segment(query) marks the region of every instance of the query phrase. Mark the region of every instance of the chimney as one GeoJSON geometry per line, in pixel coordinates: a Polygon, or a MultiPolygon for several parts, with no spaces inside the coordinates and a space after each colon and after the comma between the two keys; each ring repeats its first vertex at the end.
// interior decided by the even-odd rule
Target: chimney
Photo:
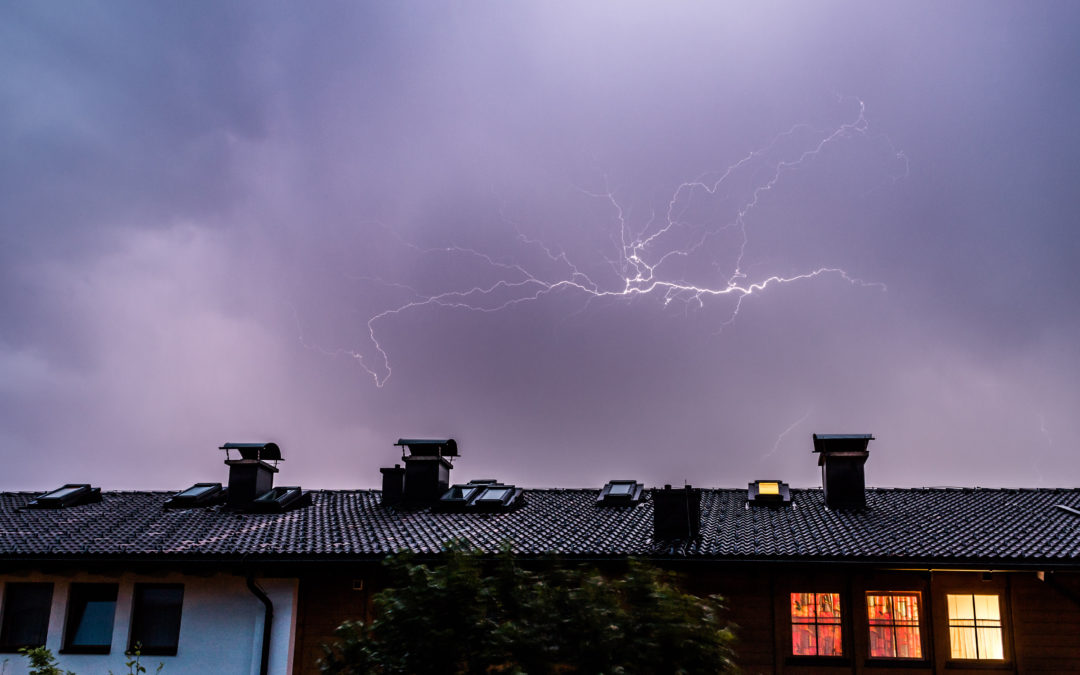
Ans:
{"type": "MultiPolygon", "coordinates": [[[[457,443],[452,439],[399,439],[395,446],[402,447],[402,458],[405,464],[402,500],[406,505],[434,504],[449,488],[449,474],[452,464],[449,458],[458,456],[457,443]]],[[[384,486],[388,476],[384,470],[384,486]]]]}
{"type": "Polygon", "coordinates": [[[814,452],[820,453],[818,461],[822,469],[822,480],[825,502],[830,509],[856,509],[866,507],[864,465],[868,457],[868,443],[875,438],[870,434],[813,434],[814,452]]]}
{"type": "Polygon", "coordinates": [[[395,464],[394,467],[386,468],[381,468],[380,471],[383,475],[382,488],[382,504],[387,506],[399,504],[403,498],[405,474],[405,470],[399,464],[395,464]]]}
{"type": "Polygon", "coordinates": [[[248,508],[255,499],[273,489],[273,475],[279,471],[275,464],[282,460],[280,449],[275,443],[226,443],[219,448],[227,452],[226,465],[230,468],[226,504],[228,508],[243,509],[248,508]],[[240,458],[234,460],[231,456],[231,450],[239,451],[240,458]]]}
{"type": "Polygon", "coordinates": [[[700,530],[701,500],[701,491],[687,484],[684,488],[673,489],[670,485],[665,485],[662,490],[652,489],[652,496],[654,515],[654,540],[667,539],[691,539],[697,536],[700,530]]]}

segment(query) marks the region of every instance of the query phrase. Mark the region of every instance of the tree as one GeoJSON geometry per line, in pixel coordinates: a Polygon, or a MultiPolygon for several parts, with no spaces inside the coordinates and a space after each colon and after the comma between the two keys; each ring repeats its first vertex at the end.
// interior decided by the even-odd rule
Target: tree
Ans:
{"type": "Polygon", "coordinates": [[[438,565],[417,564],[409,553],[397,554],[386,561],[391,580],[388,587],[374,596],[374,619],[369,622],[349,621],[338,628],[336,641],[323,646],[322,672],[327,675],[393,674],[430,675],[453,673],[637,673],[646,674],[735,672],[732,628],[722,622],[719,596],[697,597],[678,589],[676,575],[639,561],[629,561],[623,574],[609,575],[583,567],[548,566],[542,569],[524,569],[506,550],[493,562],[462,545],[451,546],[438,565]]]}

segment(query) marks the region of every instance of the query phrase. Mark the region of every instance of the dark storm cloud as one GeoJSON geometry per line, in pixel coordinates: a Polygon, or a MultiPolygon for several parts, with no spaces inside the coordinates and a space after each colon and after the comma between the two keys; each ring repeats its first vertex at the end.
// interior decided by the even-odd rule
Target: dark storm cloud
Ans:
{"type": "MultiPolygon", "coordinates": [[[[868,474],[873,484],[1075,484],[1080,475],[1070,458],[1076,427],[1076,214],[1077,12],[1069,3],[1022,7],[999,3],[713,7],[622,3],[246,5],[113,3],[70,7],[23,4],[0,9],[0,243],[0,449],[17,463],[5,475],[7,488],[45,488],[61,480],[91,480],[109,487],[173,487],[222,475],[214,447],[224,440],[275,439],[285,448],[289,480],[313,487],[372,486],[399,436],[449,434],[462,442],[461,472],[535,485],[592,485],[614,477],[730,486],[767,475],[815,485],[810,432],[872,432],[879,437],[868,474]],[[698,225],[729,222],[774,173],[780,178],[747,213],[743,270],[750,281],[833,266],[889,290],[829,274],[748,297],[731,323],[731,297],[698,304],[652,296],[594,300],[568,290],[490,314],[429,305],[386,316],[373,324],[393,370],[381,389],[354,357],[386,377],[368,330],[369,318],[425,296],[495,283],[511,264],[557,279],[567,268],[518,236],[541,242],[602,284],[616,284],[618,213],[602,193],[612,191],[629,226],[639,231],[664,213],[681,182],[717,176],[753,151],[762,151],[711,194],[683,195],[686,244],[698,225]],[[867,122],[777,175],[778,161],[793,161],[836,128],[857,122],[862,100],[867,122]]],[[[712,236],[705,251],[672,267],[684,281],[722,285],[738,259],[738,229],[712,236]]]]}

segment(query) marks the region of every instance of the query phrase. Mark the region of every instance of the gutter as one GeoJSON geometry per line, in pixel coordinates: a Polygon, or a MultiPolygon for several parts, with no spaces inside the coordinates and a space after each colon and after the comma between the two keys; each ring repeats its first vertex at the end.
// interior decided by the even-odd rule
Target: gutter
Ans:
{"type": "Polygon", "coordinates": [[[260,663],[259,670],[260,675],[267,675],[269,664],[269,654],[271,633],[273,621],[273,603],[265,592],[256,583],[254,577],[254,572],[249,572],[246,578],[247,587],[263,604],[265,608],[264,613],[260,663]]]}

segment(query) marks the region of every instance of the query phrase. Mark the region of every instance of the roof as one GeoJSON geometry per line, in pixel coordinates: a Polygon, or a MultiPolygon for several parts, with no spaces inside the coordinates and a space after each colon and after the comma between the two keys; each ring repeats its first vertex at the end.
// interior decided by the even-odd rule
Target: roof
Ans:
{"type": "Polygon", "coordinates": [[[825,508],[821,489],[791,489],[792,505],[777,509],[748,506],[746,489],[703,489],[701,535],[693,541],[652,541],[652,498],[627,507],[596,506],[597,489],[525,490],[523,507],[504,513],[443,513],[424,508],[408,510],[381,506],[379,490],[312,491],[312,506],[277,514],[235,513],[218,506],[183,509],[162,509],[171,492],[102,492],[102,502],[54,510],[24,509],[35,493],[0,493],[0,561],[112,559],[133,560],[348,560],[377,557],[405,548],[422,554],[437,553],[448,540],[464,537],[473,545],[493,553],[508,540],[517,554],[527,556],[553,554],[585,558],[634,556],[731,561],[836,561],[914,564],[978,562],[999,564],[1080,566],[1080,517],[1056,505],[1080,509],[1080,489],[869,488],[865,511],[835,511],[825,508]]]}

